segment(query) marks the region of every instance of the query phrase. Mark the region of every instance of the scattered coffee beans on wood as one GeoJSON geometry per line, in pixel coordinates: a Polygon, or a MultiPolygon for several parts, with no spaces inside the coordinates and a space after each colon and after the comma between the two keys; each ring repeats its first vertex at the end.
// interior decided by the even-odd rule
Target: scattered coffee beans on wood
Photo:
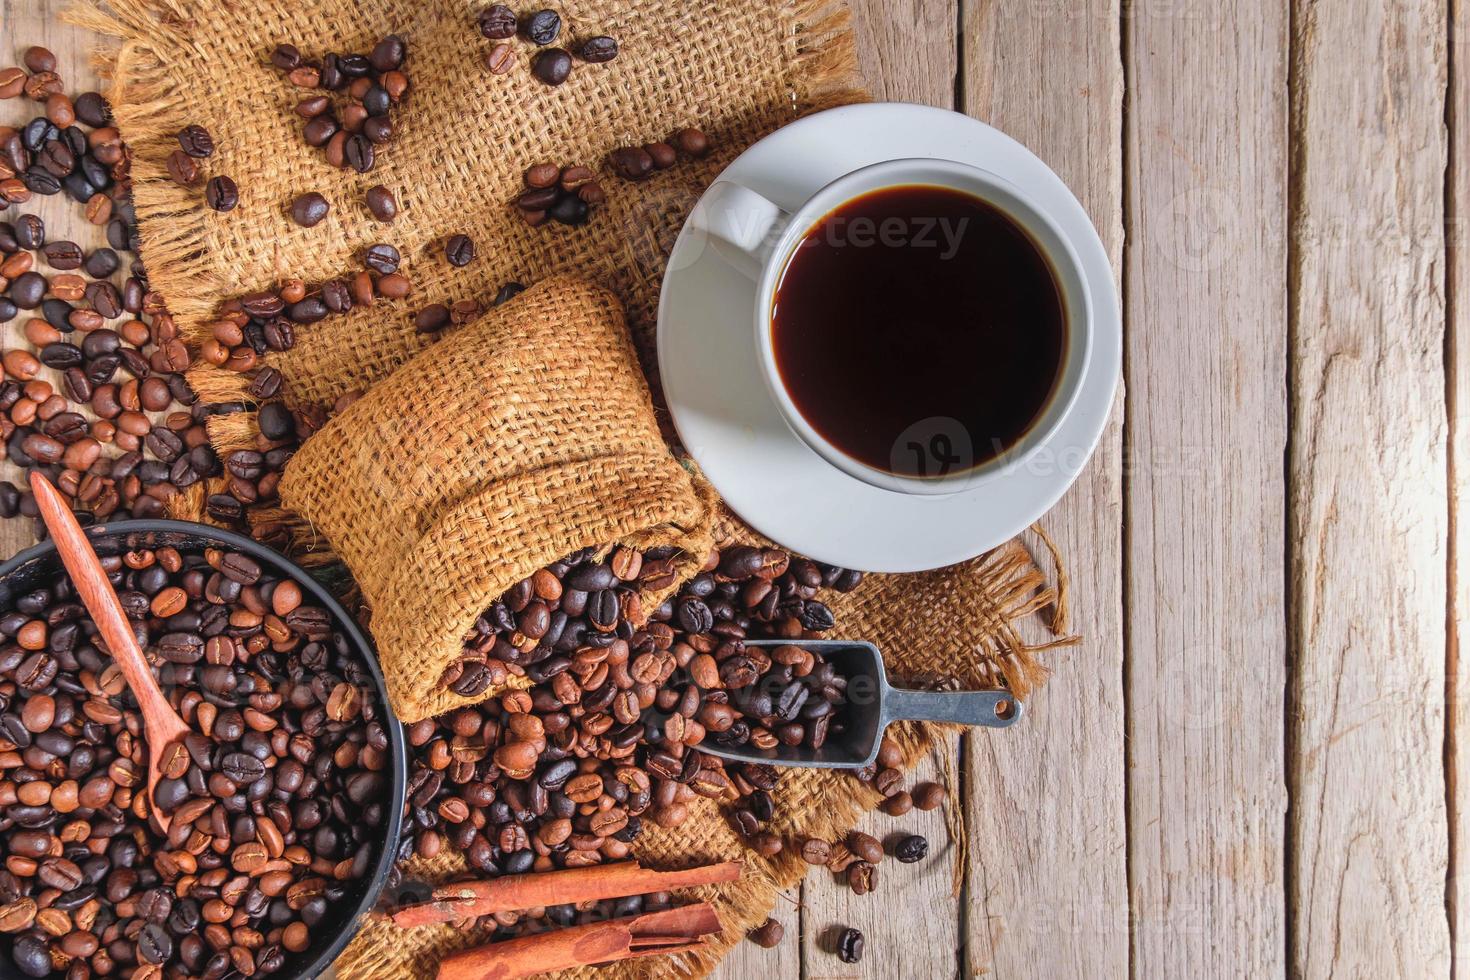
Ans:
{"type": "Polygon", "coordinates": [[[401,103],[411,83],[403,67],[408,54],[407,43],[395,33],[380,40],[369,53],[327,53],[320,61],[306,60],[298,48],[290,44],[279,44],[270,56],[271,63],[296,87],[326,93],[308,96],[297,103],[295,112],[304,119],[302,137],[309,145],[322,149],[329,164],[365,174],[376,166],[378,149],[395,138],[391,111],[401,103]]]}
{"type": "Polygon", "coordinates": [[[0,844],[7,857],[0,881],[0,943],[21,975],[41,977],[70,962],[68,976],[215,978],[275,974],[321,931],[331,931],[377,862],[387,794],[389,744],[368,672],[324,609],[310,604],[298,583],[274,576],[244,554],[213,550],[190,554],[163,547],[102,559],[166,693],[191,730],[157,788],[158,805],[173,816],[169,834],[157,835],[145,821],[148,805],[142,792],[149,762],[137,705],[65,576],[0,610],[0,748],[14,760],[0,780],[0,799],[7,799],[0,844]]]}
{"type": "MultiPolygon", "coordinates": [[[[53,68],[30,69],[50,75],[35,86],[47,111],[18,128],[0,126],[0,212],[31,196],[64,193],[84,209],[87,220],[106,229],[108,246],[85,252],[73,242],[50,239],[39,215],[17,214],[0,223],[0,323],[24,317],[0,360],[0,455],[23,469],[40,469],[67,495],[83,521],[125,516],[159,517],[173,494],[221,471],[203,426],[209,410],[199,406],[183,375],[192,358],[160,296],[149,289],[146,271],[137,256],[137,231],[130,197],[129,159],[104,99],[93,91],[68,99],[53,68]],[[110,280],[123,266],[123,253],[132,263],[120,285],[110,280]]],[[[0,481],[0,517],[37,516],[29,489],[0,481]]],[[[193,128],[183,131],[171,166],[198,169],[185,147],[200,153],[213,142],[193,128]]],[[[0,71],[0,96],[18,96],[36,75],[17,68],[0,71]]],[[[33,54],[28,63],[47,64],[48,57],[33,54]]]]}
{"type": "Polygon", "coordinates": [[[845,928],[838,937],[836,948],[836,954],[843,963],[854,964],[860,962],[864,952],[864,936],[860,931],[854,928],[845,928]]]}

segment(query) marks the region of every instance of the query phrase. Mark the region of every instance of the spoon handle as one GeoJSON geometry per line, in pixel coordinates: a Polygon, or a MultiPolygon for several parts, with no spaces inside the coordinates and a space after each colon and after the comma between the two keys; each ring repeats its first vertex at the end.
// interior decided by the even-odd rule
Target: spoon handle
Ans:
{"type": "Polygon", "coordinates": [[[1018,721],[1025,711],[1023,705],[1010,691],[994,690],[963,692],[941,692],[919,691],[893,688],[887,692],[885,707],[889,720],[913,720],[962,724],[972,726],[999,728],[1008,727],[1018,721]]]}
{"type": "Polygon", "coordinates": [[[145,720],[155,719],[167,725],[173,736],[188,730],[161,691],[139,647],[131,624],[90,542],[60,492],[40,472],[32,471],[30,480],[40,514],[56,545],[58,552],[84,606],[94,621],[139,705],[145,720]]]}

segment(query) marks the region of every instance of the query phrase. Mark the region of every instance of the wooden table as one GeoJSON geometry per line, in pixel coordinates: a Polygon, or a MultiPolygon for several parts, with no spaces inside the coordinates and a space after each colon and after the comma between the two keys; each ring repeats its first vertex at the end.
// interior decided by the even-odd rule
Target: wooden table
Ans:
{"type": "MultiPolygon", "coordinates": [[[[999,126],[1037,151],[1080,195],[1112,255],[1126,309],[1125,384],[1096,460],[1045,523],[1066,553],[1084,646],[1054,658],[1055,675],[1017,730],[972,736],[924,761],[921,778],[953,770],[968,848],[963,863],[940,815],[865,821],[867,830],[925,832],[935,846],[924,864],[882,864],[880,891],[862,899],[817,873],[778,910],[788,940],[770,952],[743,943],[720,977],[1104,977],[1281,976],[1448,977],[1456,958],[1453,937],[1470,935],[1461,845],[1470,839],[1459,743],[1467,587],[1455,572],[1464,539],[1465,433],[1455,407],[1470,404],[1470,345],[1455,341],[1470,321],[1470,265],[1460,251],[1470,172],[1461,162],[1470,101],[1460,11],[1435,0],[1268,4],[1166,0],[1120,6],[1119,0],[855,0],[862,56],[875,96],[960,109],[999,126]],[[856,925],[869,937],[865,961],[848,967],[828,951],[835,926],[856,925]]],[[[0,32],[9,44],[45,43],[61,54],[70,80],[85,76],[84,39],[49,18],[61,0],[7,3],[0,32]]],[[[0,531],[5,552],[23,544],[24,528],[12,521],[0,531]]]]}

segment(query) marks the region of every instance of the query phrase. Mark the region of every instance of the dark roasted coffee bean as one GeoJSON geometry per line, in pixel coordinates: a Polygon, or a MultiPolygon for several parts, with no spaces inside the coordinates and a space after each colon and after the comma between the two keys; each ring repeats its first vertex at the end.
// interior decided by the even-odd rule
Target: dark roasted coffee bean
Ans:
{"type": "Polygon", "coordinates": [[[515,13],[505,5],[495,4],[482,11],[477,19],[478,28],[483,37],[492,40],[501,40],[512,37],[517,33],[517,19],[515,13]]]}
{"type": "Polygon", "coordinates": [[[166,170],[171,179],[176,183],[186,187],[195,184],[199,177],[198,164],[182,150],[173,150],[166,159],[166,170]]]}
{"type": "Polygon", "coordinates": [[[297,197],[293,202],[291,208],[291,216],[296,223],[302,227],[313,227],[325,219],[330,209],[329,202],[318,192],[308,192],[297,197]]]}
{"type": "Polygon", "coordinates": [[[757,945],[766,948],[773,948],[780,944],[784,936],[784,928],[782,924],[773,919],[768,918],[763,924],[747,934],[748,938],[757,945]]]}
{"type": "Polygon", "coordinates": [[[839,935],[836,946],[836,954],[843,963],[854,964],[860,962],[864,952],[864,936],[859,930],[852,928],[845,928],[839,935]]]}
{"type": "Polygon", "coordinates": [[[445,248],[446,259],[452,266],[463,267],[469,264],[475,258],[475,248],[473,242],[468,236],[461,234],[455,234],[447,240],[445,248]]]}
{"type": "Polygon", "coordinates": [[[695,128],[683,128],[674,135],[673,142],[679,151],[697,158],[702,157],[709,151],[709,139],[702,131],[695,128]]]}
{"type": "Polygon", "coordinates": [[[206,185],[206,201],[209,207],[218,212],[227,212],[232,210],[237,206],[239,199],[238,189],[234,181],[228,175],[217,175],[209,180],[206,185]]]}
{"type": "Polygon", "coordinates": [[[366,205],[375,219],[382,222],[392,222],[397,215],[398,209],[396,199],[390,190],[382,185],[375,185],[366,192],[365,197],[366,205]]]}
{"type": "Polygon", "coordinates": [[[572,194],[564,194],[547,211],[548,216],[562,224],[570,226],[578,226],[586,223],[590,213],[588,204],[579,196],[572,194]]]}
{"type": "Polygon", "coordinates": [[[31,250],[39,249],[45,242],[45,226],[43,221],[38,215],[21,215],[15,219],[14,230],[16,241],[21,248],[31,250]]]}
{"type": "Polygon", "coordinates": [[[100,128],[108,125],[111,117],[110,107],[104,98],[97,92],[91,91],[80,94],[74,101],[74,108],[78,119],[89,127],[100,128]]]}
{"type": "Polygon", "coordinates": [[[926,838],[920,835],[911,835],[902,839],[895,845],[894,852],[895,858],[902,863],[916,863],[927,856],[929,844],[926,838]]]}
{"type": "Polygon", "coordinates": [[[87,255],[84,264],[87,274],[95,279],[104,279],[110,277],[120,267],[120,261],[116,252],[110,248],[97,248],[87,255]]]}
{"type": "Polygon", "coordinates": [[[387,275],[398,271],[401,258],[399,251],[394,246],[382,243],[378,243],[368,246],[363,253],[363,264],[368,268],[382,275],[387,275]]]}
{"type": "Polygon", "coordinates": [[[214,151],[214,142],[208,131],[203,127],[196,124],[190,124],[178,132],[177,139],[181,149],[190,156],[196,158],[206,158],[212,155],[214,151]]]}
{"type": "Polygon", "coordinates": [[[391,71],[400,68],[405,58],[407,49],[405,43],[401,37],[395,34],[390,34],[378,42],[367,57],[372,68],[379,73],[391,71]]]}
{"type": "Polygon", "coordinates": [[[48,281],[42,276],[34,271],[24,273],[12,281],[10,285],[9,296],[16,306],[24,310],[34,309],[40,306],[48,288],[48,281]]]}
{"type": "Polygon", "coordinates": [[[247,390],[250,396],[257,399],[266,399],[273,398],[280,394],[283,384],[283,376],[276,368],[266,367],[260,370],[252,380],[247,390]]]}
{"type": "Polygon", "coordinates": [[[83,261],[83,253],[81,249],[76,243],[69,241],[52,241],[42,247],[41,252],[50,267],[63,271],[69,271],[79,268],[83,261]]]}
{"type": "Polygon", "coordinates": [[[561,27],[561,18],[555,11],[548,9],[542,9],[532,14],[526,21],[524,25],[524,36],[533,43],[542,46],[553,43],[559,35],[561,27]]]}
{"type": "Polygon", "coordinates": [[[517,282],[510,282],[502,286],[492,301],[492,305],[498,306],[506,302],[525,291],[525,286],[517,282]]]}
{"type": "Polygon", "coordinates": [[[357,134],[348,138],[344,146],[344,159],[347,165],[359,174],[371,171],[375,163],[375,151],[372,141],[362,134],[357,134]]]}
{"type": "Polygon", "coordinates": [[[581,44],[578,50],[579,56],[585,61],[592,63],[605,63],[615,59],[618,52],[618,45],[614,38],[602,34],[588,39],[581,44]]]}
{"type": "Polygon", "coordinates": [[[640,180],[648,176],[654,169],[653,159],[647,151],[640,147],[622,147],[611,152],[608,157],[609,166],[621,177],[631,180],[640,180]]]}
{"type": "Polygon", "coordinates": [[[540,81],[550,86],[559,86],[568,78],[572,68],[572,58],[565,50],[558,48],[550,48],[539,52],[532,58],[531,65],[532,74],[540,81]]]}
{"type": "Polygon", "coordinates": [[[435,333],[442,329],[449,324],[450,312],[448,308],[442,304],[432,304],[420,311],[415,318],[415,328],[418,333],[435,333]]]}

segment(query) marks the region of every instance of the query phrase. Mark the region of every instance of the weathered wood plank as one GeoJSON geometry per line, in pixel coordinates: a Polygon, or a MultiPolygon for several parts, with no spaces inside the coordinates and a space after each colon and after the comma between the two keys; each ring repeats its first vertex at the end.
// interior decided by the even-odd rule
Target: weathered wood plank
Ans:
{"type": "MultiPolygon", "coordinates": [[[[899,818],[877,811],[865,815],[857,828],[884,842],[887,855],[877,867],[878,887],[874,893],[858,897],[841,878],[823,868],[814,868],[805,881],[802,921],[803,976],[809,980],[848,980],[859,977],[887,980],[903,977],[952,977],[960,973],[959,950],[963,941],[959,918],[963,906],[953,889],[957,844],[946,831],[944,809],[925,812],[915,810],[899,818]],[[835,941],[842,928],[860,929],[865,938],[865,952],[859,964],[844,964],[835,954],[835,941]],[[930,843],[928,856],[917,864],[905,865],[892,858],[892,844],[910,834],[922,834],[930,843]]],[[[904,785],[907,789],[926,781],[943,781],[946,756],[953,763],[953,742],[936,745],[918,764],[904,785]]],[[[952,796],[945,807],[961,804],[952,796]]]]}
{"type": "Polygon", "coordinates": [[[1447,826],[1443,756],[1447,513],[1444,351],[1444,221],[1446,9],[1440,0],[1315,4],[1297,0],[1293,39],[1296,208],[1293,215],[1294,343],[1291,360],[1290,543],[1291,642],[1296,661],[1290,717],[1293,744],[1290,901],[1294,916],[1289,964],[1297,976],[1446,976],[1451,964],[1445,905],[1447,826]]]}
{"type": "MultiPolygon", "coordinates": [[[[970,842],[965,976],[1126,978],[1129,969],[1124,792],[1121,467],[1122,392],[1112,420],[1091,463],[1061,504],[1042,521],[1064,554],[1074,593],[1073,628],[1086,638],[1082,647],[1055,655],[1053,678],[1030,703],[1024,725],[997,735],[971,734],[965,783],[970,842]]],[[[1122,250],[1121,64],[1118,4],[1110,0],[1088,5],[1087,16],[1072,16],[1057,5],[968,0],[963,21],[963,109],[1021,139],[1059,173],[1085,205],[1118,269],[1122,250]]]]}
{"type": "MultiPolygon", "coordinates": [[[[1135,976],[1283,976],[1286,965],[1284,866],[1285,765],[1282,725],[1286,671],[1283,544],[1285,415],[1287,140],[1287,11],[1283,5],[1228,3],[1136,11],[1124,21],[1127,78],[1125,199],[1128,421],[1126,508],[1127,544],[1129,854],[1135,976]]],[[[1332,54],[1345,67],[1356,60],[1354,43],[1332,54]]]]}
{"type": "Polygon", "coordinates": [[[1455,977],[1470,975],[1470,797],[1470,704],[1465,703],[1470,690],[1470,564],[1470,413],[1470,244],[1466,231],[1470,218],[1470,161],[1465,154],[1470,131],[1470,7],[1462,1],[1452,4],[1449,59],[1449,156],[1446,235],[1448,272],[1446,361],[1449,432],[1449,507],[1450,534],[1448,644],[1446,771],[1449,808],[1450,862],[1446,896],[1455,977]]]}

